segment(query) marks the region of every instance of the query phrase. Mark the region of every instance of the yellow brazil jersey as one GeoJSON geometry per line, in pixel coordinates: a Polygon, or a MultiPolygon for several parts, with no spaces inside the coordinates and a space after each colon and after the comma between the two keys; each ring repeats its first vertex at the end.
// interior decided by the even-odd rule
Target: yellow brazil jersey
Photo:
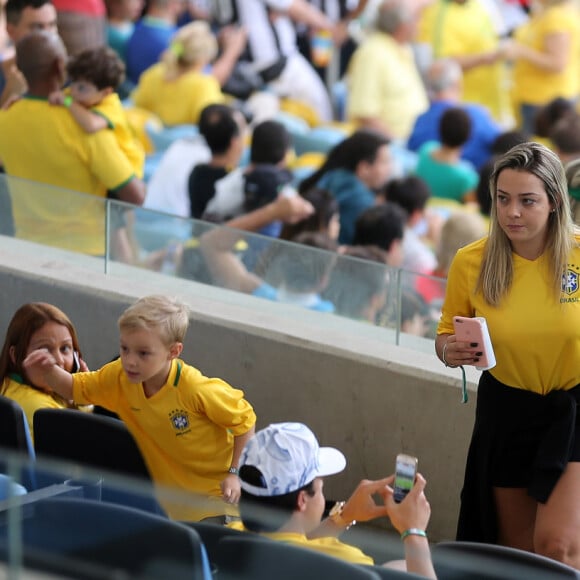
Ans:
{"type": "Polygon", "coordinates": [[[445,299],[437,332],[454,334],[452,318],[456,316],[485,316],[496,358],[497,364],[490,372],[496,379],[509,386],[544,394],[556,389],[569,389],[580,383],[580,247],[576,247],[569,258],[566,271],[563,275],[561,292],[556,298],[549,284],[548,259],[545,254],[534,260],[527,260],[514,253],[514,276],[511,288],[496,308],[485,302],[481,293],[474,292],[487,237],[459,250],[450,268],[445,299]]]}
{"type": "Polygon", "coordinates": [[[129,382],[123,370],[121,361],[117,360],[94,372],[73,374],[74,401],[78,403],[87,402],[101,405],[116,412],[126,424],[138,444],[156,486],[190,494],[182,500],[160,496],[160,501],[170,517],[181,520],[194,520],[225,513],[227,505],[219,499],[221,495],[220,483],[226,476],[232,460],[234,437],[248,432],[255,423],[255,413],[242,392],[219,379],[205,377],[196,369],[179,360],[174,360],[166,384],[153,396],[146,398],[142,385],[129,382]],[[214,497],[210,505],[197,505],[191,494],[214,497]]]}
{"type": "Polygon", "coordinates": [[[21,179],[9,181],[17,237],[40,243],[102,256],[105,251],[105,213],[104,200],[108,191],[120,188],[133,178],[133,168],[121,151],[111,131],[100,131],[90,135],[85,133],[72,117],[66,108],[50,106],[46,99],[24,98],[0,113],[0,158],[8,175],[21,179]],[[81,192],[86,195],[75,195],[71,192],[81,192]]]}
{"type": "Polygon", "coordinates": [[[156,114],[167,127],[182,124],[197,124],[201,111],[208,105],[225,101],[218,80],[211,75],[194,71],[183,74],[173,80],[166,80],[166,66],[162,63],[158,63],[145,71],[141,76],[138,85],[132,95],[132,99],[135,105],[156,114]]]}
{"type": "Polygon", "coordinates": [[[536,105],[542,105],[557,97],[573,99],[578,97],[580,89],[580,12],[576,6],[562,5],[550,7],[538,15],[533,17],[516,31],[515,37],[516,41],[537,51],[544,51],[546,40],[550,35],[567,34],[570,41],[568,48],[567,63],[561,72],[549,71],[536,66],[524,59],[519,59],[515,62],[513,76],[513,93],[515,102],[536,105]]]}
{"type": "MultiPolygon", "coordinates": [[[[284,532],[275,532],[271,533],[264,533],[263,535],[274,540],[291,544],[308,549],[312,549],[354,564],[373,565],[375,560],[367,555],[358,548],[342,542],[337,537],[325,537],[313,539],[308,539],[304,534],[284,532]]],[[[246,531],[241,521],[235,521],[227,526],[240,531],[246,531]]]]}
{"type": "Polygon", "coordinates": [[[23,410],[27,420],[31,436],[33,437],[33,417],[35,412],[39,409],[49,408],[60,409],[67,407],[66,403],[61,399],[46,392],[41,391],[23,383],[21,377],[15,376],[5,378],[2,388],[2,395],[11,399],[18,403],[23,410]]]}
{"type": "Polygon", "coordinates": [[[137,177],[142,178],[144,169],[145,155],[144,147],[135,135],[130,126],[124,109],[120,100],[116,92],[106,96],[102,101],[92,108],[92,111],[103,117],[107,122],[110,128],[113,132],[121,149],[128,158],[137,177]]]}
{"type": "MultiPolygon", "coordinates": [[[[434,58],[440,58],[488,53],[497,49],[499,41],[490,16],[486,9],[479,0],[469,0],[462,5],[448,0],[434,0],[422,13],[417,35],[417,41],[431,46],[434,58]]],[[[502,122],[509,113],[509,103],[506,91],[506,72],[504,63],[498,62],[493,64],[477,66],[465,71],[463,79],[463,101],[482,104],[488,108],[496,120],[502,122]]]]}
{"type": "Polygon", "coordinates": [[[349,65],[348,76],[349,95],[347,102],[347,113],[349,120],[355,121],[360,118],[377,117],[383,122],[395,138],[406,140],[411,132],[416,118],[428,108],[428,99],[410,46],[398,43],[390,35],[374,32],[366,39],[355,52],[349,65]]]}

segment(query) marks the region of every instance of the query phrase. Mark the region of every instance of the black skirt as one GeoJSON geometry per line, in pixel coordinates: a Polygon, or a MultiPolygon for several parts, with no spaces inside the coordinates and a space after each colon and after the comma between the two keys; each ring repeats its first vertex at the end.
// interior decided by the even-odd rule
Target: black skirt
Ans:
{"type": "Polygon", "coordinates": [[[479,383],[475,424],[467,460],[457,534],[457,540],[495,543],[498,536],[492,487],[527,488],[529,495],[541,503],[546,502],[569,461],[580,461],[580,413],[576,413],[580,400],[580,384],[569,391],[556,390],[544,395],[509,387],[496,380],[489,372],[483,372],[479,383]]]}

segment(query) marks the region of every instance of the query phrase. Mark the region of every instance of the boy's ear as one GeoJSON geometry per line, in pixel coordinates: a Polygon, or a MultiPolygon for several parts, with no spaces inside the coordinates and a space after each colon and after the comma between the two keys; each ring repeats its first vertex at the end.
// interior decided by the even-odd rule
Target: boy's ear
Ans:
{"type": "Polygon", "coordinates": [[[307,506],[307,494],[305,490],[301,490],[298,494],[296,501],[296,505],[295,510],[300,512],[305,511],[305,510],[307,506]]]}
{"type": "Polygon", "coordinates": [[[15,351],[15,347],[14,346],[10,346],[8,351],[9,357],[13,365],[17,364],[16,363],[15,351]]]}
{"type": "Polygon", "coordinates": [[[113,93],[114,91],[115,90],[111,87],[105,87],[107,88],[102,89],[103,95],[106,96],[107,96],[113,93]]]}
{"type": "Polygon", "coordinates": [[[174,359],[179,357],[182,352],[183,348],[183,343],[179,342],[174,342],[171,346],[169,350],[170,360],[174,359]]]}

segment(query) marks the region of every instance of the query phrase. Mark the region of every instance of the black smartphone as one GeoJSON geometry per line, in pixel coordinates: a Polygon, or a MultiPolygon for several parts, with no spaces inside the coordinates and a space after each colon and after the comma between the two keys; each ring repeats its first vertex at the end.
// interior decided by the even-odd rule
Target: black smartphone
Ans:
{"type": "Polygon", "coordinates": [[[73,364],[72,368],[71,373],[75,373],[79,371],[80,371],[80,359],[79,354],[77,351],[73,351],[73,364]]]}

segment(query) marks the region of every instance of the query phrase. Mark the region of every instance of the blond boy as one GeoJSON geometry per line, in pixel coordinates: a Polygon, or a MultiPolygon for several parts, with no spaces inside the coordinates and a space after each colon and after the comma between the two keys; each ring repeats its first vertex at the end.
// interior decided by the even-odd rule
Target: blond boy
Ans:
{"type": "Polygon", "coordinates": [[[45,350],[33,351],[23,363],[31,380],[77,402],[98,404],[116,412],[127,425],[139,446],[156,486],[160,488],[209,496],[210,501],[200,502],[181,493],[170,498],[164,493],[158,497],[171,519],[196,520],[226,514],[228,504],[236,504],[240,496],[240,484],[237,473],[239,457],[246,442],[253,434],[256,417],[251,405],[243,398],[243,392],[218,379],[204,377],[199,371],[179,358],[189,321],[189,310],[184,304],[164,296],[146,296],[128,308],[119,319],[120,341],[120,358],[93,372],[70,374],[59,368],[53,356],[45,350]]]}

